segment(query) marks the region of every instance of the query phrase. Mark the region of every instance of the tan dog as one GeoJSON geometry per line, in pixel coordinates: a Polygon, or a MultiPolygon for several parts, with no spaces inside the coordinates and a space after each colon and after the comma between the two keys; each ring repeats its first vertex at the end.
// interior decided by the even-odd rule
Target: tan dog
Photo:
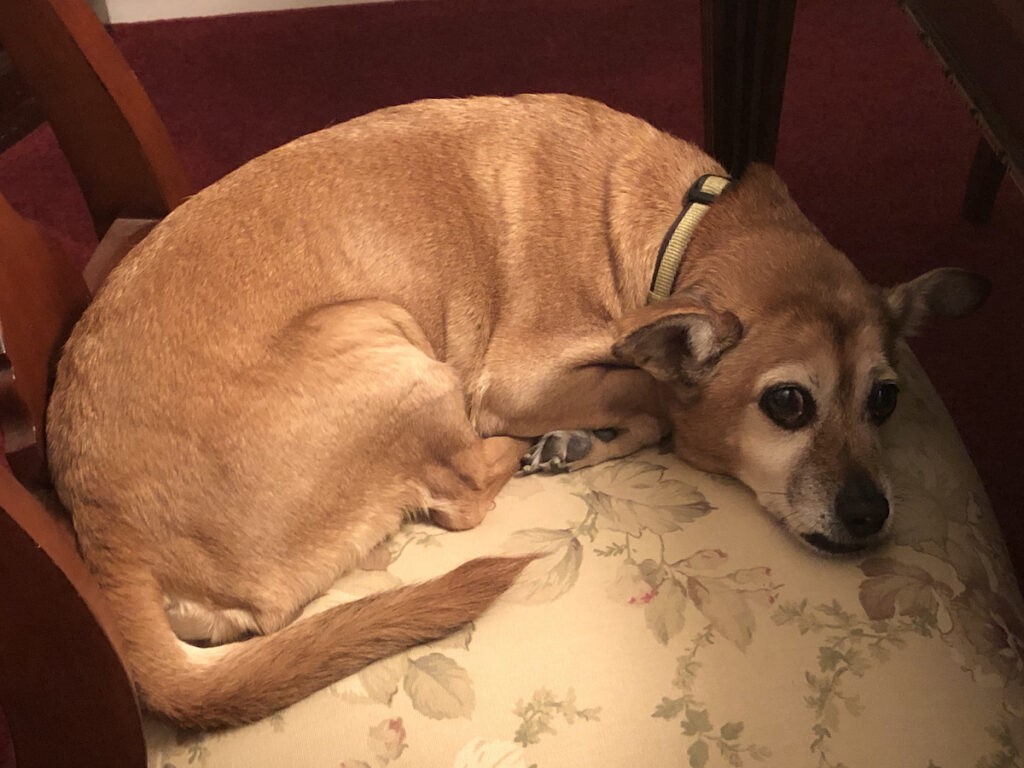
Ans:
{"type": "Polygon", "coordinates": [[[119,615],[125,654],[147,706],[185,725],[209,727],[258,719],[371,662],[446,633],[476,616],[515,579],[526,559],[475,560],[439,579],[293,621],[300,609],[396,531],[410,510],[424,510],[442,527],[476,526],[535,438],[544,434],[524,460],[526,471],[582,466],[636,451],[673,431],[678,454],[698,467],[738,477],[792,532],[827,552],[875,544],[890,526],[877,429],[895,406],[894,344],[930,314],[959,315],[981,303],[984,279],[956,270],[937,271],[887,292],[874,288],[804,219],[771,169],[757,166],[713,203],[688,249],[670,298],[646,303],[658,250],[695,178],[723,170],[697,148],[596,103],[563,95],[422,102],[378,112],[297,140],[244,166],[175,210],[112,274],[65,348],[49,413],[50,458],[57,489],[73,515],[81,547],[119,615]],[[182,638],[235,645],[201,649],[179,642],[182,638]]]}

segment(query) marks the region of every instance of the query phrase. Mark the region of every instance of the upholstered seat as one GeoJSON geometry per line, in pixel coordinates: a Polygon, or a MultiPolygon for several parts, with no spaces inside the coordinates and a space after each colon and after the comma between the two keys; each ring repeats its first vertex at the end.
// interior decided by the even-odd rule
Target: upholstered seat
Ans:
{"type": "Polygon", "coordinates": [[[531,766],[860,766],[885,767],[1006,765],[1024,740],[1021,651],[1023,604],[983,490],[942,405],[909,351],[903,350],[903,401],[885,434],[895,481],[895,542],[881,550],[851,558],[823,558],[797,542],[758,508],[750,493],[731,479],[704,474],[653,450],[575,473],[513,479],[480,528],[452,534],[426,524],[408,526],[390,545],[390,563],[340,580],[325,599],[343,599],[438,574],[478,554],[530,550],[550,553],[530,568],[512,592],[478,622],[452,638],[383,661],[251,727],[208,734],[181,734],[153,720],[146,727],[151,766],[377,766],[513,768],[531,766]]]}

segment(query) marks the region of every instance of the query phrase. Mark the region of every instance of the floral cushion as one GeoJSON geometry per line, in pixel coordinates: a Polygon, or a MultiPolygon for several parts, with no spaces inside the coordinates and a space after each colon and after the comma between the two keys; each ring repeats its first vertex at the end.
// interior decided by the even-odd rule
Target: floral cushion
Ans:
{"type": "Polygon", "coordinates": [[[503,552],[547,552],[484,618],[450,638],[380,662],[255,725],[220,733],[184,735],[155,720],[147,723],[151,768],[294,766],[333,768],[510,768],[736,766],[887,768],[987,767],[1020,765],[1024,743],[1021,597],[983,491],[944,408],[908,352],[901,371],[904,393],[900,408],[885,431],[896,486],[896,537],[893,545],[857,558],[827,558],[812,553],[773,523],[742,486],[726,478],[704,474],[654,450],[567,475],[513,479],[482,526],[455,534],[424,524],[410,526],[390,543],[390,564],[346,576],[324,599],[348,598],[441,573],[476,555],[503,552]]]}

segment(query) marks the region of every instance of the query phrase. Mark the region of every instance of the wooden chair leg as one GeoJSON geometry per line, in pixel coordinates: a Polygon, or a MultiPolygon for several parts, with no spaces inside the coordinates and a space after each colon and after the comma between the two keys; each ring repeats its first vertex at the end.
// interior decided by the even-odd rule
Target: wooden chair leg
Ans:
{"type": "Polygon", "coordinates": [[[0,709],[0,768],[16,768],[15,763],[15,755],[13,743],[2,709],[0,709]]]}
{"type": "Polygon", "coordinates": [[[962,208],[963,217],[971,223],[977,225],[984,224],[990,218],[999,187],[1006,171],[1005,165],[983,136],[979,141],[968,176],[967,185],[962,208]]]}
{"type": "Polygon", "coordinates": [[[701,0],[703,89],[704,93],[705,149],[724,165],[732,175],[739,176],[751,161],[773,162],[778,135],[789,50],[796,4],[795,0],[701,0]]]}
{"type": "Polygon", "coordinates": [[[79,556],[70,526],[47,510],[4,469],[0,468],[0,618],[0,699],[13,746],[16,768],[48,768],[73,765],[87,768],[146,768],[146,748],[133,685],[119,657],[114,623],[100,589],[79,556]]]}

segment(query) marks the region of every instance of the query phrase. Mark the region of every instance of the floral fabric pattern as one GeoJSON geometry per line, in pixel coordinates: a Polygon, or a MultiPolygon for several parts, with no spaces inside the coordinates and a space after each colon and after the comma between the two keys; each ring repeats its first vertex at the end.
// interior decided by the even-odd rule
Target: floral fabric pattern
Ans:
{"type": "Polygon", "coordinates": [[[182,734],[153,719],[147,723],[151,768],[301,766],[332,768],[497,768],[775,766],[786,768],[986,768],[1024,766],[1024,605],[983,491],[948,417],[910,354],[901,369],[903,395],[896,415],[883,430],[894,482],[895,540],[885,548],[854,559],[816,556],[773,523],[742,486],[726,478],[706,475],[654,450],[562,476],[516,478],[500,493],[497,506],[477,529],[454,534],[419,523],[402,531],[382,554],[379,570],[355,572],[336,583],[325,599],[351,598],[443,573],[471,557],[492,553],[541,552],[516,584],[482,619],[449,638],[379,662],[266,720],[244,728],[209,734],[182,734]]]}

